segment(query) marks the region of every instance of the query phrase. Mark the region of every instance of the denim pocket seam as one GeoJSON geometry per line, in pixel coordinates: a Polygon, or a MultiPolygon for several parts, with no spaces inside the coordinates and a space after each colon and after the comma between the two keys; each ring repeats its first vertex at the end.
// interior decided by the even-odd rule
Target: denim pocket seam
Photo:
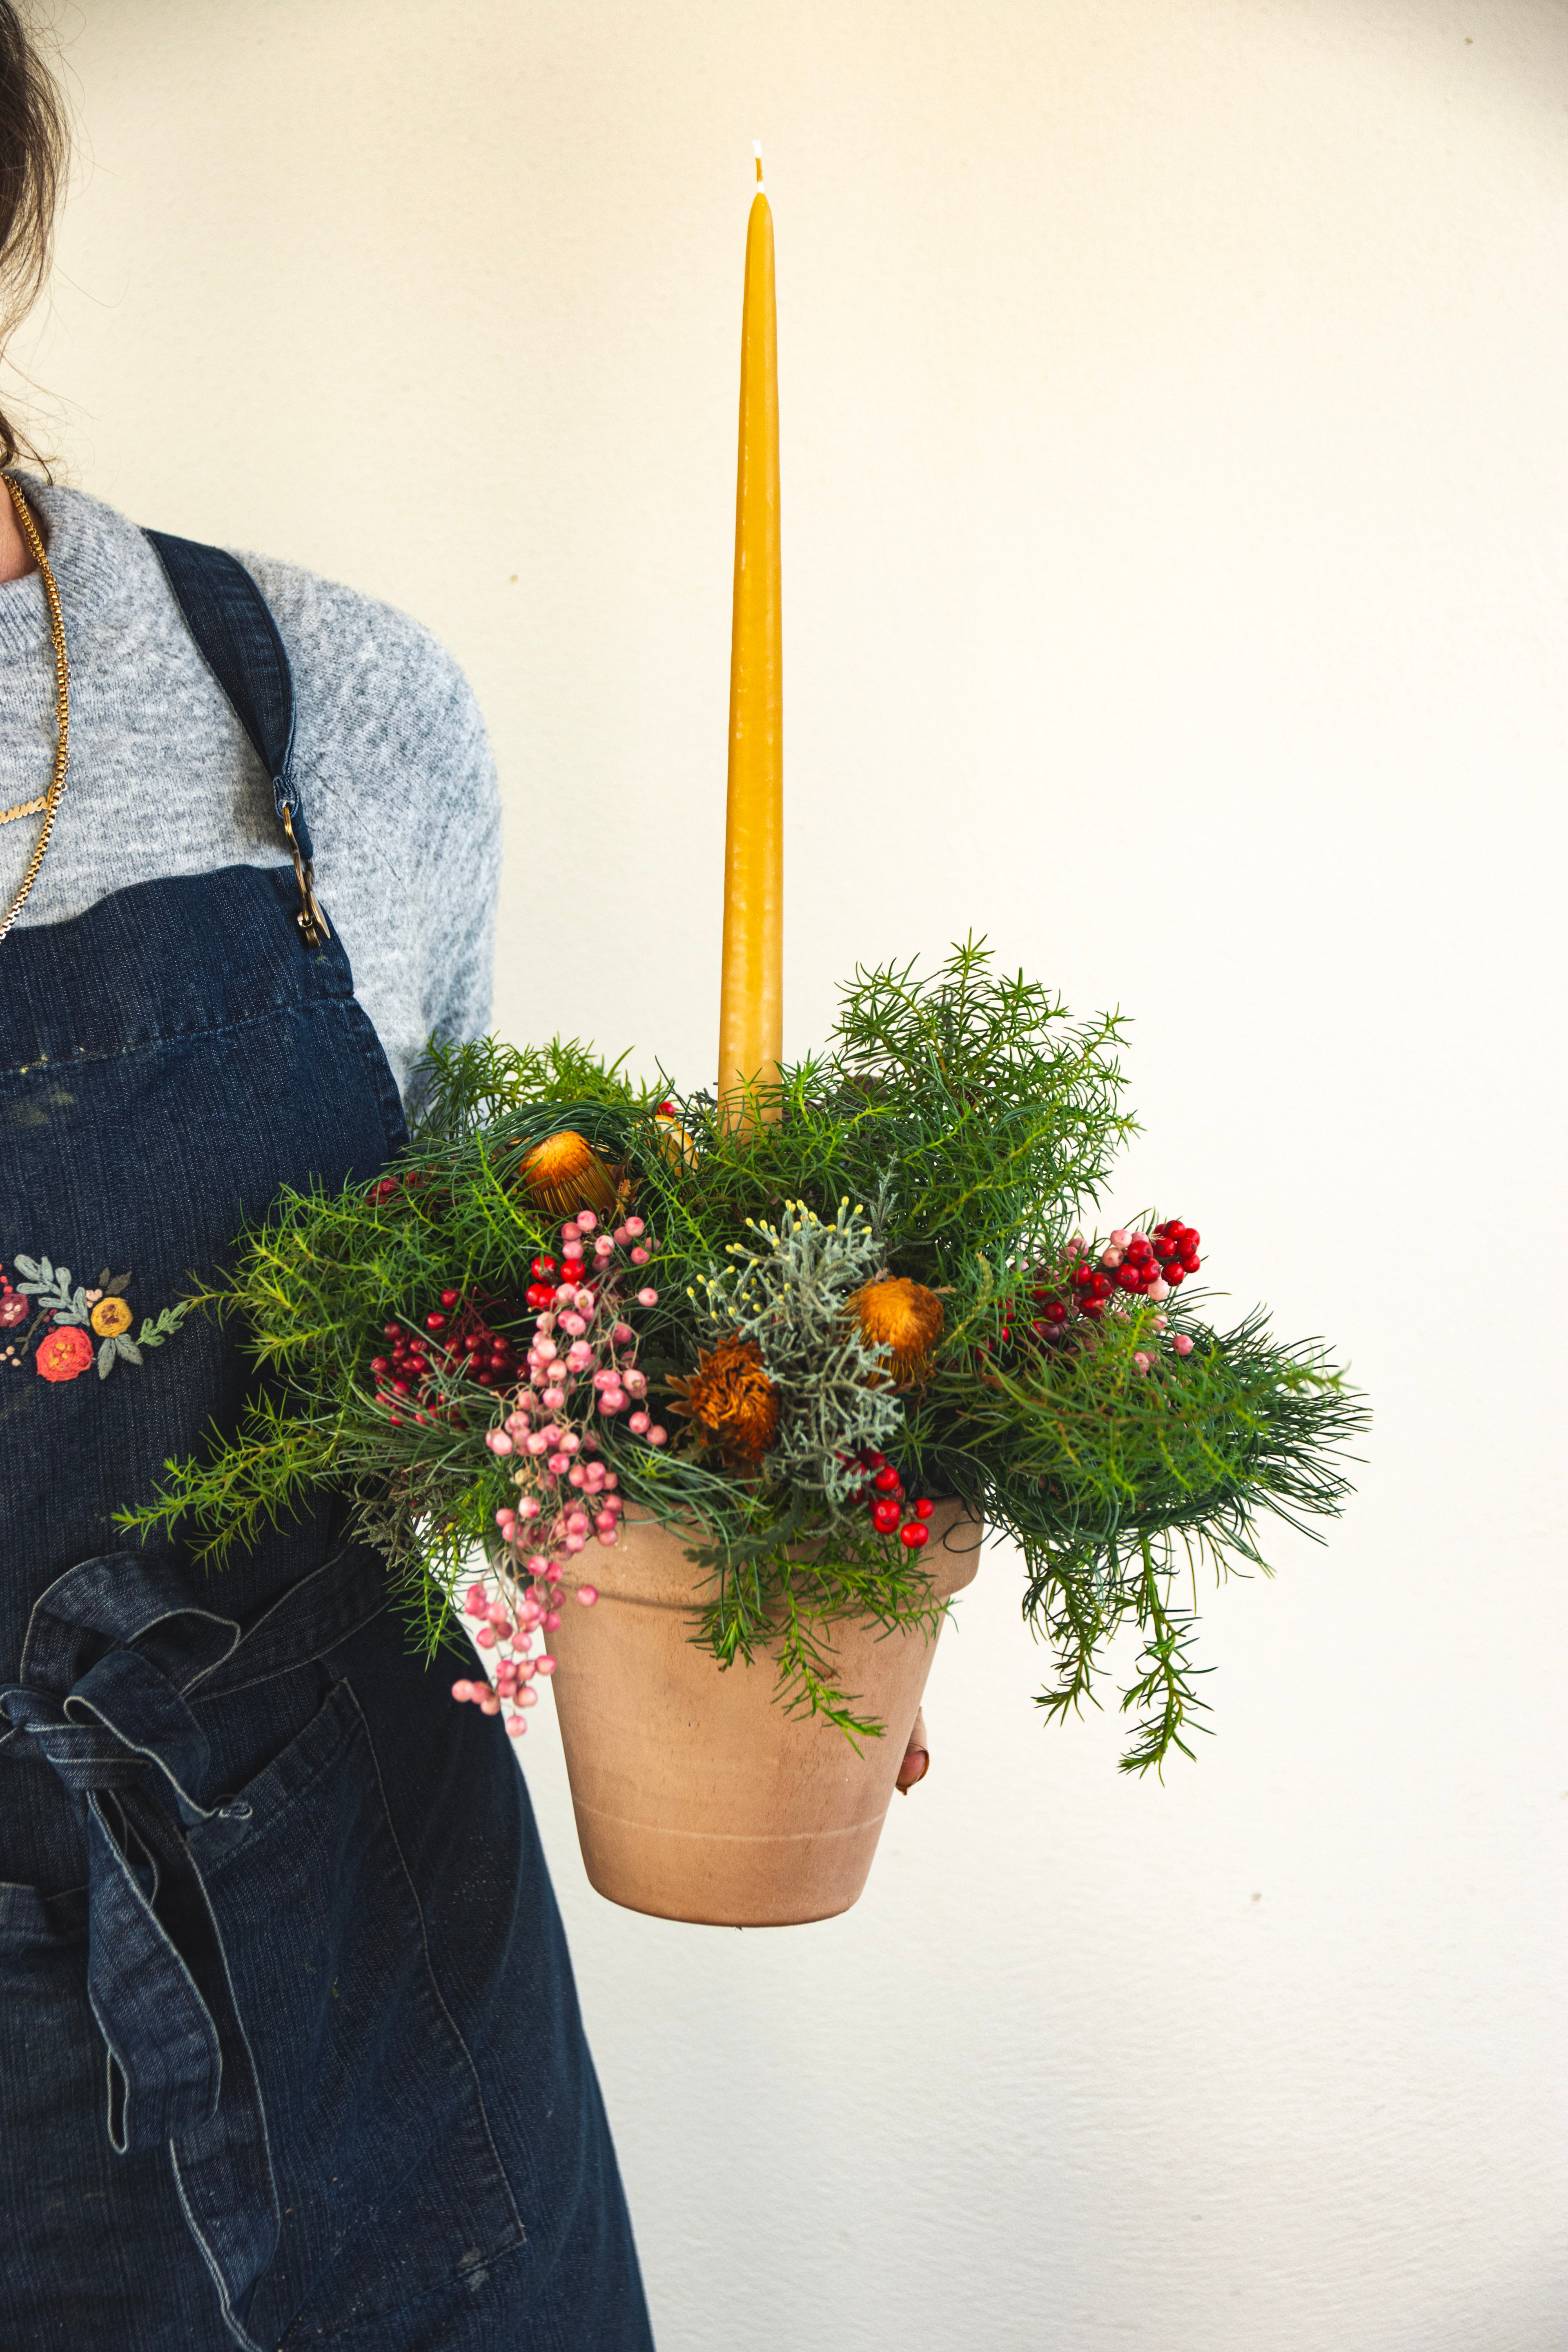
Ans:
{"type": "Polygon", "coordinates": [[[527,2236],[511,2184],[493,2132],[477,2065],[443,1992],[431,1952],[424,1908],[397,1835],[371,1728],[350,1681],[345,1678],[340,1685],[355,1709],[363,1732],[387,1832],[418,1921],[424,1967],[431,1989],[472,2077],[476,2100],[498,2178],[504,2189],[517,2235],[512,2245],[523,2243],[527,2236]]]}
{"type": "MultiPolygon", "coordinates": [[[[189,1027],[169,1029],[104,1051],[78,1050],[66,1063],[48,1063],[46,1075],[57,1079],[65,1071],[105,1065],[154,1053],[164,1047],[187,1045],[196,1040],[234,1036],[250,1029],[275,1023],[280,1014],[361,1009],[351,992],[289,995],[271,1005],[218,1022],[194,1022],[189,1027]]],[[[30,1061],[0,1069],[0,1083],[36,1079],[46,1066],[30,1061]]]]}
{"type": "Polygon", "coordinates": [[[507,2259],[528,2245],[528,2235],[490,2122],[477,2067],[440,1985],[430,1948],[424,1908],[396,1832],[370,1725],[350,1682],[346,1676],[335,1685],[352,1707],[362,1733],[385,1830],[418,1922],[426,1982],[470,2075],[477,2112],[511,2218],[511,2235],[491,2252],[457,2262],[444,2277],[419,2287],[400,2301],[325,2336],[296,2332],[308,2320],[312,2296],[290,2315],[278,2336],[278,2352],[290,2352],[294,2347],[348,2338],[361,2326],[383,2326],[387,2321],[443,2292],[484,2266],[507,2259]]]}
{"type": "MultiPolygon", "coordinates": [[[[192,1847],[205,1878],[216,1882],[229,1864],[246,1853],[253,1855],[288,1818],[298,1801],[337,1760],[355,1734],[356,1722],[344,1716],[337,1727],[337,1735],[307,1770],[303,1778],[287,1791],[287,1801],[269,1811],[241,1840],[209,1853],[204,1850],[198,1832],[191,1838],[192,1847]]],[[[298,1737],[304,1739],[319,1722],[321,1715],[332,1706],[339,1691],[343,1691],[352,1706],[358,1727],[368,1732],[362,1711],[345,1683],[336,1683],[298,1737]]],[[[243,1796],[274,1776],[282,1759],[276,1759],[233,1794],[243,1796]]]]}
{"type": "Polygon", "coordinates": [[[353,1016],[350,1023],[350,1033],[362,1055],[382,1122],[389,1159],[394,1157],[407,1143],[408,1132],[400,1093],[385,1053],[356,996],[348,999],[353,1016]]]}

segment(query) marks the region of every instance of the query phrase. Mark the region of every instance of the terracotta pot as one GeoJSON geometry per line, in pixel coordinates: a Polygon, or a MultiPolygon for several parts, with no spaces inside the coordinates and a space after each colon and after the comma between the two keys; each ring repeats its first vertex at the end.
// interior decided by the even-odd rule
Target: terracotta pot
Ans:
{"type": "MultiPolygon", "coordinates": [[[[586,1573],[601,1596],[590,1610],[569,1601],[552,1646],[559,1662],[553,1684],[585,1867],[595,1889],[617,1904],[660,1916],[728,1927],[792,1925],[838,1915],[856,1902],[866,1880],[936,1649],[921,1630],[887,1634],[852,1621],[833,1628],[839,1682],[886,1730],[857,1751],[841,1733],[812,1716],[789,1716],[777,1700],[775,1664],[766,1654],[722,1672],[710,1652],[689,1640],[707,1577],[685,1557],[684,1539],[647,1521],[632,1521],[586,1573]]],[[[936,1507],[922,1563],[946,1599],[975,1576],[981,1531],[952,1502],[936,1507]]]]}

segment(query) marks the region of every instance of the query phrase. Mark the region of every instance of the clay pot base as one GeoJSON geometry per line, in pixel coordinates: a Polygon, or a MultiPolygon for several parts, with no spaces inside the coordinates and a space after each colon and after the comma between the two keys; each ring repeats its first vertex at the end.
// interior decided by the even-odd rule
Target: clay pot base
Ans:
{"type": "MultiPolygon", "coordinates": [[[[584,1864],[592,1885],[612,1902],[661,1917],[726,1927],[785,1926],[833,1916],[853,1906],[864,1886],[936,1646],[920,1629],[889,1633],[852,1622],[833,1628],[839,1682],[887,1728],[856,1750],[840,1731],[810,1716],[789,1716],[776,1700],[776,1671],[769,1657],[721,1671],[710,1652],[689,1638],[706,1578],[686,1557],[684,1540],[647,1521],[629,1521],[615,1547],[595,1552],[591,1574],[601,1597],[591,1611],[569,1602],[552,1645],[559,1663],[553,1685],[584,1864]]],[[[949,1502],[936,1507],[922,1563],[944,1600],[974,1579],[981,1531],[949,1502]]]]}

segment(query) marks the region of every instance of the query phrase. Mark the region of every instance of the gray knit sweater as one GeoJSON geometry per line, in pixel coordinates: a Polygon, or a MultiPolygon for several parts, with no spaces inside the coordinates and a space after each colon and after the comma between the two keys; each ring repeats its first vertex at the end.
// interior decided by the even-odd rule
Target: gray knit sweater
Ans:
{"type": "MultiPolygon", "coordinates": [[[[291,661],[297,698],[296,769],[314,843],[317,896],[350,956],[359,997],[378,1033],[401,1087],[428,1035],[472,1036],[488,1018],[499,845],[499,807],[493,761],[476,701],[456,665],[427,630],[395,610],[292,565],[242,554],[273,610],[291,661]]],[[[25,479],[60,593],[70,662],[71,770],[51,845],[18,925],[60,922],[131,883],[244,865],[288,865],[265,770],[188,634],[154,552],[136,526],[85,493],[25,479]]],[[[42,583],[36,574],[0,586],[0,810],[46,791],[56,746],[53,666],[42,583]]],[[[0,828],[0,910],[11,903],[37,837],[39,819],[26,816],[0,828]]]]}

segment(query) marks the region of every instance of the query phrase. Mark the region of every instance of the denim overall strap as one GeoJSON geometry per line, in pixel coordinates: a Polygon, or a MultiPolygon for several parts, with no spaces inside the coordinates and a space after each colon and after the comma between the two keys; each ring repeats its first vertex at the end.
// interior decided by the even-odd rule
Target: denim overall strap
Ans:
{"type": "Polygon", "coordinates": [[[323,1655],[386,1607],[385,1581],[373,1557],[357,1547],[338,1555],[267,1609],[250,1629],[192,1601],[188,1584],[172,1567],[120,1554],[83,1562],[55,1580],[34,1606],[16,1684],[0,1688],[0,1706],[12,1727],[0,1747],[46,1761],[83,1807],[89,1861],[89,2000],[108,2051],[108,2133],[118,2153],[175,2142],[181,2201],[231,2311],[272,2259],[279,2223],[264,2108],[249,2045],[233,1998],[231,1963],[188,1829],[205,1824],[202,1857],[218,1857],[246,1834],[251,1808],[210,1788],[208,1741],[191,1706],[191,1693],[212,1697],[279,1676],[323,1655]]]}
{"type": "Polygon", "coordinates": [[[157,553],[193,638],[231,704],[271,780],[276,812],[292,854],[302,893],[298,925],[308,947],[329,933],[313,892],[313,847],[294,765],[295,705],[291,667],[275,619],[254,578],[235,558],[221,549],[151,530],[143,533],[157,553]]]}

